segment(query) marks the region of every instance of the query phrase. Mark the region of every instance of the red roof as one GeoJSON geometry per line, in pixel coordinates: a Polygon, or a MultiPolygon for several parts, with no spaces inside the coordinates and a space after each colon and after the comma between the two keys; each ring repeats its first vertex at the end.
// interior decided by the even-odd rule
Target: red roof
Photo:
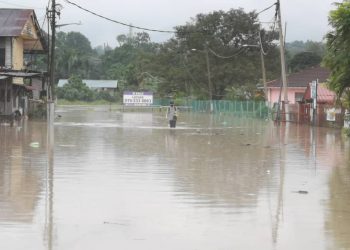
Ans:
{"type": "MultiPolygon", "coordinates": [[[[325,84],[318,84],[317,89],[317,103],[321,103],[334,104],[336,99],[336,95],[334,91],[329,90],[325,84]]],[[[305,92],[304,96],[304,100],[308,100],[311,99],[311,83],[310,83],[305,92]]]]}
{"type": "MultiPolygon", "coordinates": [[[[293,73],[287,76],[287,81],[288,87],[308,87],[309,83],[318,79],[320,83],[326,82],[331,73],[330,70],[320,66],[316,66],[296,73],[293,73]]],[[[281,87],[282,83],[282,79],[275,79],[275,80],[268,82],[267,83],[268,88],[281,87]]]]}

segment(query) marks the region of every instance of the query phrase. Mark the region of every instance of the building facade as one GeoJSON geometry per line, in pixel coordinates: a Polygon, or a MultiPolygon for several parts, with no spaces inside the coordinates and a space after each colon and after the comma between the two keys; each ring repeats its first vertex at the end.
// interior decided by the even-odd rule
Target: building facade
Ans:
{"type": "Polygon", "coordinates": [[[18,111],[22,114],[26,114],[28,103],[28,92],[34,91],[30,81],[34,78],[43,78],[44,72],[34,72],[28,69],[24,59],[26,54],[47,53],[47,48],[45,38],[37,20],[34,10],[28,9],[0,9],[0,114],[5,116],[13,114],[13,112],[18,111]]]}

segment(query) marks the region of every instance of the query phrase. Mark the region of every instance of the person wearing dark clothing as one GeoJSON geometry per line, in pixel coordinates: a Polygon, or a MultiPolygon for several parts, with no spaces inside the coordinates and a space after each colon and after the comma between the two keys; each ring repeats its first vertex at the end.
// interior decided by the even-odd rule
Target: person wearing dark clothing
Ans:
{"type": "Polygon", "coordinates": [[[175,105],[174,106],[174,102],[171,101],[170,104],[170,106],[168,107],[166,116],[169,122],[170,128],[174,128],[176,127],[177,115],[177,109],[175,105]]]}

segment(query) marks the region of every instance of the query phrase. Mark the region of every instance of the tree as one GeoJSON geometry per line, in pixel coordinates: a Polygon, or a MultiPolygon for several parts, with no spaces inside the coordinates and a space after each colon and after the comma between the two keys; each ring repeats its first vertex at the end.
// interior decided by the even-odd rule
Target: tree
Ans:
{"type": "Polygon", "coordinates": [[[275,45],[271,42],[277,38],[275,33],[260,29],[258,22],[258,16],[256,12],[244,12],[243,9],[232,9],[226,12],[222,11],[215,11],[209,14],[198,14],[195,19],[183,26],[177,27],[176,37],[179,42],[179,53],[187,53],[187,71],[196,77],[196,81],[202,96],[208,97],[208,74],[211,73],[212,89],[212,95],[214,99],[220,99],[224,97],[227,89],[244,85],[248,83],[255,84],[259,82],[261,78],[261,73],[256,73],[261,71],[260,49],[244,48],[244,45],[259,45],[259,33],[261,36],[264,49],[269,51],[274,49],[275,45]],[[207,71],[206,53],[208,53],[210,68],[210,72],[207,71]],[[192,52],[194,48],[197,52],[192,52]]]}
{"type": "Polygon", "coordinates": [[[329,84],[330,88],[336,92],[339,98],[347,88],[350,87],[350,21],[350,1],[345,1],[342,3],[337,3],[337,9],[330,12],[329,21],[330,24],[333,28],[333,30],[327,34],[327,50],[326,55],[323,62],[331,71],[331,75],[329,80],[329,84]]]}
{"type": "Polygon", "coordinates": [[[78,75],[83,78],[89,78],[96,69],[97,65],[95,60],[98,56],[97,53],[92,50],[90,42],[85,36],[78,32],[71,32],[67,33],[61,32],[57,32],[57,43],[56,53],[57,57],[56,62],[56,70],[57,78],[68,78],[73,75],[78,75]]]}
{"type": "Polygon", "coordinates": [[[318,55],[316,53],[310,52],[303,52],[296,54],[291,60],[290,62],[290,66],[292,70],[292,72],[297,72],[301,70],[305,69],[309,67],[319,65],[322,60],[322,58],[318,55]]]}
{"type": "Polygon", "coordinates": [[[71,101],[77,100],[84,101],[92,101],[95,99],[94,92],[87,87],[85,83],[82,82],[82,79],[76,76],[71,76],[73,77],[69,78],[68,83],[63,86],[64,87],[57,88],[57,97],[71,101]]]}

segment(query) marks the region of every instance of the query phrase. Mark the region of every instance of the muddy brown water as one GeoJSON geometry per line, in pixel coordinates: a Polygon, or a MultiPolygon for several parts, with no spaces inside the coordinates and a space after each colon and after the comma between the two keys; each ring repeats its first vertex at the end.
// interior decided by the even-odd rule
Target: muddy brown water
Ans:
{"type": "Polygon", "coordinates": [[[0,249],[8,250],[19,249],[79,249],[83,250],[106,249],[194,250],[267,249],[350,249],[350,182],[349,141],[341,137],[340,130],[283,124],[277,128],[272,122],[228,115],[216,115],[181,113],[175,130],[169,129],[163,113],[132,113],[110,112],[105,107],[60,107],[55,111],[58,116],[53,126],[37,121],[25,121],[13,127],[4,124],[0,124],[0,249]]]}

